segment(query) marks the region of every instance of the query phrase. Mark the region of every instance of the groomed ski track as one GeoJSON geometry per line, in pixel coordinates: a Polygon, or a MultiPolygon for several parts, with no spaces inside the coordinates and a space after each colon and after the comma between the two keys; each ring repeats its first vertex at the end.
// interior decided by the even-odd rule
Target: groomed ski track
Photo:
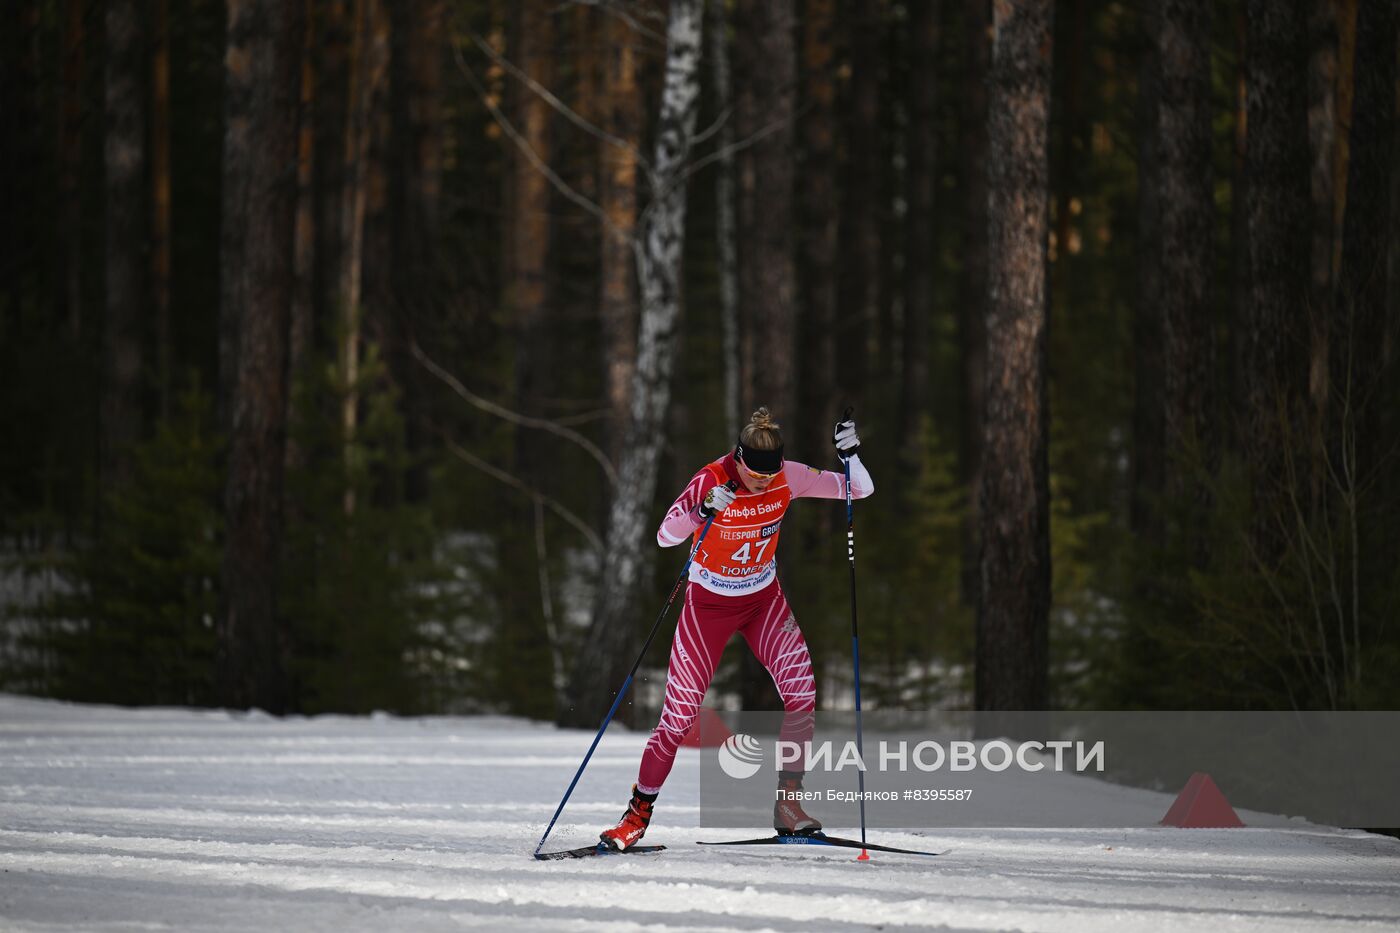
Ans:
{"type": "MultiPolygon", "coordinates": [[[[764,830],[698,829],[696,752],[683,749],[646,841],[671,847],[652,857],[536,861],[529,856],[591,736],[503,718],[323,718],[280,720],[255,714],[78,706],[0,695],[0,931],[527,930],[775,931],[901,929],[1091,931],[1224,930],[1259,931],[1400,929],[1400,840],[1241,813],[1251,829],[1178,830],[1155,827],[1171,795],[1068,784],[1042,803],[1071,819],[1078,808],[1106,806],[1130,828],[1107,830],[931,830],[918,834],[871,829],[870,840],[900,847],[954,851],[938,859],[879,854],[863,865],[852,850],[792,846],[716,847],[692,844],[758,835],[764,830]]],[[[549,840],[550,849],[586,845],[622,811],[645,736],[610,730],[549,840]]],[[[830,831],[850,836],[853,828],[829,821],[830,831]]]]}

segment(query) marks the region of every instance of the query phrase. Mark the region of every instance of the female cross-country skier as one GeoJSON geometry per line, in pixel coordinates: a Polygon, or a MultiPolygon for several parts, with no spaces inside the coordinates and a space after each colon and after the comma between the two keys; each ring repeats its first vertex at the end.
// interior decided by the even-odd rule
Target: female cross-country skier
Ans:
{"type": "MultiPolygon", "coordinates": [[[[599,834],[604,843],[620,852],[639,842],[649,825],[655,800],[673,765],[677,749],[694,722],[727,640],[738,631],[775,681],[786,711],[781,739],[802,743],[812,737],[815,687],[807,644],[777,579],[776,550],[783,516],[792,499],[806,497],[845,499],[845,476],[784,459],[780,427],[765,408],[758,408],[740,434],[735,449],[701,469],[671,506],[657,532],[657,543],[665,548],[681,544],[702,528],[709,515],[715,519],[690,567],[684,603],[673,639],[662,713],[645,749],[628,808],[617,825],[599,834]]],[[[853,498],[865,498],[874,491],[873,481],[857,455],[859,441],[853,420],[837,423],[833,438],[840,460],[849,463],[853,498]]],[[[807,834],[822,828],[789,794],[777,794],[773,825],[779,834],[807,834]]],[[[803,772],[782,771],[778,789],[791,792],[801,788],[803,772]]]]}

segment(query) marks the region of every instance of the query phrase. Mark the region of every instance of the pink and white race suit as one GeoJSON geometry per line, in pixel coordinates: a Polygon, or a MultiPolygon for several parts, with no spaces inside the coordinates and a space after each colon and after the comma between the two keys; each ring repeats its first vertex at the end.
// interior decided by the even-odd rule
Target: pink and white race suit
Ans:
{"type": "MultiPolygon", "coordinates": [[[[657,793],[671,770],[679,745],[694,722],[727,641],[736,631],[743,637],[775,682],[786,712],[781,739],[801,743],[812,737],[815,687],[807,644],[776,577],[776,549],[783,516],[792,499],[804,497],[845,499],[845,476],[787,460],[779,477],[762,492],[750,492],[740,479],[733,452],[699,470],[669,509],[657,533],[657,543],[665,548],[683,543],[703,526],[700,506],[711,487],[733,480],[740,488],[733,504],[715,519],[689,571],[689,581],[672,646],[662,713],[643,754],[637,785],[642,793],[657,793]]],[[[855,455],[850,460],[852,497],[865,499],[875,488],[868,472],[855,455]]]]}

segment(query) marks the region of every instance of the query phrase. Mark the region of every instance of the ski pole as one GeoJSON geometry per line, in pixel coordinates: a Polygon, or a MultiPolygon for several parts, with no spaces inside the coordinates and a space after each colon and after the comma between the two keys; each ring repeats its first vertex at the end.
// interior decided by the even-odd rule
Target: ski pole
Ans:
{"type": "MultiPolygon", "coordinates": [[[[654,623],[629,673],[618,691],[612,704],[569,786],[534,851],[537,858],[556,822],[583,773],[606,729],[612,720],[661,624],[688,575],[688,570],[716,516],[712,513],[706,520],[687,558],[664,606],[654,623]]],[[[733,491],[738,485],[733,481],[724,484],[733,491]]]]}
{"type": "MultiPolygon", "coordinates": [[[[849,458],[843,458],[848,525],[847,533],[853,653],[857,751],[863,763],[863,741],[856,589],[853,512],[853,495],[851,487],[851,474],[849,458]]],[[[868,860],[869,856],[866,850],[866,824],[864,800],[864,769],[858,769],[859,805],[862,851],[857,860],[868,860]]],[[[850,420],[854,410],[848,406],[842,418],[843,422],[850,420]]]]}

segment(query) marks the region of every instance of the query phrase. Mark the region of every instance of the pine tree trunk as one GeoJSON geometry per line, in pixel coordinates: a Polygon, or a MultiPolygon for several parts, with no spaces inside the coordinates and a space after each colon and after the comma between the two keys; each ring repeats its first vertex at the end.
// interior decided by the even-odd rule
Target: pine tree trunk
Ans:
{"type": "MultiPolygon", "coordinates": [[[[793,0],[739,0],[736,6],[736,47],[738,70],[744,80],[735,116],[736,135],[751,142],[738,154],[739,184],[738,214],[740,242],[739,291],[746,378],[743,393],[749,409],[766,405],[781,422],[796,417],[796,274],[793,232],[794,216],[794,165],[791,155],[794,140],[795,94],[797,85],[795,12],[793,0]]],[[[746,709],[782,709],[782,703],[771,675],[749,651],[742,654],[741,698],[746,709]]]]}
{"type": "Polygon", "coordinates": [[[381,32],[379,0],[355,0],[349,67],[348,111],[342,151],[344,184],[341,190],[337,335],[339,374],[343,392],[340,415],[346,483],[342,502],[345,515],[354,514],[356,503],[351,477],[353,450],[358,424],[360,347],[363,316],[365,237],[370,181],[370,157],[374,114],[373,105],[387,68],[386,36],[381,32]]]}
{"type": "MultiPolygon", "coordinates": [[[[1058,158],[1052,172],[1055,192],[1054,229],[1052,254],[1062,258],[1076,255],[1071,243],[1073,210],[1072,204],[1084,190],[1083,169],[1086,163],[1088,127],[1085,118],[1084,72],[1089,60],[1085,50],[1089,29],[1087,0],[1066,0],[1057,11],[1058,30],[1063,37],[1057,59],[1063,87],[1055,92],[1063,102],[1058,158]]],[[[1052,269],[1052,291],[1059,291],[1064,278],[1072,273],[1073,264],[1067,260],[1055,262],[1052,269]]]]}
{"type": "Polygon", "coordinates": [[[343,235],[342,210],[348,181],[345,170],[345,152],[349,109],[351,36],[355,28],[351,0],[313,0],[315,7],[316,56],[313,64],[316,76],[314,123],[313,199],[315,255],[313,283],[315,294],[313,340],[323,352],[334,347],[334,333],[340,314],[340,290],[342,285],[343,235]]]}
{"type": "Polygon", "coordinates": [[[1139,63],[1138,290],[1136,312],[1133,317],[1134,402],[1129,527],[1150,549],[1159,550],[1164,546],[1161,500],[1165,484],[1164,369],[1162,287],[1162,207],[1163,143],[1160,130],[1162,81],[1159,46],[1156,38],[1163,24],[1159,7],[1151,7],[1144,12],[1142,38],[1144,45],[1139,63]]]}
{"type": "MultiPolygon", "coordinates": [[[[1196,471],[1214,469],[1216,444],[1211,425],[1211,387],[1214,357],[1208,287],[1212,274],[1212,239],[1215,213],[1211,173],[1210,4],[1204,0],[1167,0],[1148,15],[1147,34],[1151,45],[1144,59],[1151,73],[1143,87],[1150,89],[1141,163],[1143,246],[1137,372],[1154,377],[1139,380],[1137,405],[1144,434],[1136,438],[1135,528],[1158,546],[1163,545],[1167,515],[1202,520],[1209,496],[1196,471]]],[[[1205,542],[1197,525],[1190,549],[1199,563],[1205,557],[1205,542]]]]}
{"type": "Polygon", "coordinates": [[[221,318],[234,340],[230,386],[225,514],[226,532],[218,629],[218,693],[221,704],[234,707],[257,706],[274,713],[286,712],[291,700],[286,679],[286,636],[277,612],[277,578],[282,535],[282,494],[286,428],[288,331],[293,277],[298,57],[303,25],[301,5],[274,0],[232,0],[228,3],[221,249],[221,318]]]}
{"type": "Polygon", "coordinates": [[[982,552],[976,655],[976,708],[987,710],[1044,710],[1048,702],[1048,623],[1050,591],[1047,373],[1046,368],[1048,301],[1046,290],[1046,252],[1048,236],[1048,126],[1050,95],[1053,4],[1049,1],[1029,3],[995,0],[993,53],[988,111],[989,281],[985,448],[981,490],[982,552]]]}
{"type": "Polygon", "coordinates": [[[1393,304],[1387,305],[1386,255],[1391,181],[1399,153],[1395,152],[1397,15],[1393,0],[1361,0],[1356,21],[1355,90],[1349,136],[1349,158],[1341,269],[1331,343],[1331,383],[1337,393],[1331,401],[1328,423],[1334,434],[1332,463],[1344,472],[1350,469],[1349,484],[1368,484],[1376,478],[1377,453],[1390,447],[1378,437],[1382,411],[1395,401],[1380,395],[1386,318],[1397,313],[1393,304]],[[1354,431],[1355,457],[1350,462],[1342,457],[1343,428],[1354,431]]]}
{"type": "MultiPolygon", "coordinates": [[[[49,244],[34,235],[47,226],[50,192],[36,181],[47,176],[46,166],[52,155],[43,131],[49,124],[43,111],[48,90],[40,55],[44,47],[44,23],[49,5],[32,0],[14,0],[0,11],[0,120],[0,255],[4,268],[4,290],[0,292],[0,327],[11,341],[15,341],[13,326],[25,306],[49,298],[46,279],[54,276],[57,256],[50,254],[49,244]]],[[[43,306],[32,307],[31,313],[44,311],[43,306]]]]}
{"type": "Polygon", "coordinates": [[[639,609],[637,597],[647,562],[643,549],[650,549],[652,504],[655,497],[658,463],[665,436],[676,333],[681,306],[681,266],[685,229],[686,185],[683,173],[689,157],[698,107],[703,4],[698,0],[672,0],[668,19],[665,79],[653,162],[658,183],[657,200],[648,207],[642,224],[638,274],[642,299],[636,372],[632,394],[632,411],[619,472],[619,489],[627,493],[615,497],[609,513],[605,548],[593,618],[572,674],[566,708],[560,712],[561,725],[595,726],[624,680],[638,646],[635,639],[639,619],[651,619],[651,608],[639,609]]]}
{"type": "MultiPolygon", "coordinates": [[[[543,402],[546,362],[539,357],[548,297],[547,281],[550,238],[550,189],[548,180],[517,146],[511,153],[510,177],[511,217],[508,232],[509,275],[505,302],[516,336],[516,409],[538,415],[543,402]]],[[[517,8],[512,18],[511,57],[518,67],[544,88],[553,84],[552,58],[554,42],[554,25],[549,0],[528,0],[517,8]]],[[[552,160],[551,108],[541,96],[518,80],[510,84],[511,114],[525,145],[547,166],[552,160]]],[[[529,452],[517,442],[517,460],[529,452]]],[[[517,466],[528,469],[529,464],[517,462],[517,466]]],[[[526,446],[530,435],[521,434],[526,446]]]]}
{"type": "MultiPolygon", "coordinates": [[[[1339,45],[1338,22],[1338,0],[1319,0],[1312,6],[1308,21],[1309,60],[1308,75],[1308,126],[1311,163],[1310,189],[1311,199],[1311,251],[1309,300],[1310,346],[1309,384],[1311,432],[1321,429],[1326,417],[1329,378],[1328,332],[1333,296],[1333,258],[1335,247],[1336,164],[1338,127],[1337,92],[1339,45]]],[[[1321,474],[1316,463],[1313,470],[1315,482],[1321,474]]]]}
{"type": "MultiPolygon", "coordinates": [[[[1387,269],[1386,306],[1389,310],[1386,316],[1382,360],[1383,369],[1388,375],[1387,398],[1400,398],[1400,366],[1396,365],[1400,339],[1400,172],[1392,172],[1390,196],[1389,229],[1386,237],[1387,247],[1386,263],[1387,269]]],[[[1394,436],[1398,412],[1393,409],[1385,413],[1385,429],[1389,432],[1388,436],[1394,436]]],[[[1396,116],[1392,144],[1400,154],[1400,114],[1396,116]]]]}
{"type": "Polygon", "coordinates": [[[170,87],[170,29],[169,0],[155,0],[155,34],[151,67],[152,103],[150,135],[152,202],[151,253],[152,296],[156,319],[156,378],[160,417],[168,418],[171,407],[172,378],[171,293],[172,260],[171,255],[171,110],[170,87]]]}
{"type": "Polygon", "coordinates": [[[920,424],[928,409],[928,366],[930,322],[934,314],[934,270],[938,267],[935,228],[938,168],[937,95],[941,3],[929,0],[912,6],[908,40],[909,110],[905,142],[906,202],[907,206],[904,269],[905,274],[902,383],[899,408],[902,463],[909,477],[917,476],[923,452],[920,424]]]}
{"type": "MultiPolygon", "coordinates": [[[[1165,488],[1169,499],[1191,501],[1200,520],[1209,501],[1207,485],[1197,479],[1199,469],[1211,474],[1216,466],[1218,442],[1212,427],[1214,363],[1213,328],[1209,288],[1213,273],[1214,196],[1211,163],[1212,111],[1210,77],[1210,21],[1212,6],[1207,0],[1165,0],[1157,42],[1162,84],[1158,123],[1161,142],[1161,281],[1163,286],[1165,447],[1168,453],[1165,488]]],[[[1205,539],[1199,536],[1191,546],[1199,561],[1205,559],[1205,539]]]]}
{"type": "Polygon", "coordinates": [[[601,316],[606,398],[609,411],[609,453],[617,461],[630,410],[630,394],[635,367],[637,315],[634,248],[636,231],[638,150],[642,143],[642,99],[637,82],[637,50],[639,37],[623,16],[606,14],[603,30],[603,129],[626,148],[608,140],[599,142],[600,168],[599,204],[608,222],[601,231],[601,316]]]}
{"type": "Polygon", "coordinates": [[[991,57],[990,0],[963,0],[964,38],[967,59],[960,83],[960,135],[963,243],[958,316],[962,397],[960,459],[962,484],[967,491],[967,516],[964,522],[962,591],[965,604],[975,607],[980,597],[980,496],[985,418],[988,274],[987,261],[988,190],[987,185],[987,82],[991,57]]]}
{"type": "MultiPolygon", "coordinates": [[[[716,177],[716,228],[720,305],[726,437],[737,437],[741,421],[741,384],[742,368],[740,359],[738,258],[736,204],[736,164],[731,148],[735,141],[732,111],[721,127],[718,140],[720,155],[716,177]]],[[[729,25],[726,2],[716,2],[709,6],[714,92],[718,108],[731,109],[734,104],[731,79],[729,25]]]]}
{"type": "MultiPolygon", "coordinates": [[[[622,18],[611,16],[606,8],[595,9],[585,3],[573,8],[568,18],[562,48],[569,53],[569,69],[573,72],[571,93],[567,101],[574,111],[589,125],[604,128],[609,117],[607,112],[613,103],[605,92],[608,62],[616,50],[614,43],[636,38],[625,20],[615,26],[607,21],[622,18]]],[[[601,205],[600,185],[602,172],[601,159],[582,158],[568,182],[580,195],[601,205]]],[[[636,56],[637,48],[630,50],[635,85],[636,56]]]]}
{"type": "Polygon", "coordinates": [[[795,414],[795,347],[796,287],[793,233],[794,204],[792,151],[794,138],[796,71],[794,0],[739,0],[736,49],[739,73],[746,79],[735,116],[736,133],[741,140],[752,140],[739,154],[739,200],[741,337],[748,366],[744,392],[749,406],[767,405],[781,420],[795,414]]]}
{"type": "MultiPolygon", "coordinates": [[[[837,289],[839,201],[837,196],[836,83],[838,64],[835,52],[836,0],[809,0],[802,15],[802,75],[804,94],[800,124],[802,149],[799,188],[801,195],[800,258],[802,305],[805,310],[799,320],[801,400],[799,406],[801,448],[810,459],[829,452],[831,426],[837,407],[835,398],[836,344],[833,333],[838,316],[837,289]]],[[[829,526],[828,515],[819,515],[807,524],[829,526]]],[[[813,528],[816,535],[825,529],[813,528]]]]}
{"type": "Polygon", "coordinates": [[[1255,480],[1255,515],[1251,533],[1256,556],[1268,566],[1282,554],[1278,530],[1279,517],[1292,515],[1284,485],[1290,462],[1296,466],[1297,489],[1309,489],[1306,466],[1299,455],[1306,420],[1309,259],[1309,165],[1307,111],[1307,54],[1305,13],[1295,5],[1253,0],[1247,6],[1245,205],[1246,288],[1241,316],[1244,389],[1240,434],[1243,452],[1255,480]]]}
{"type": "Polygon", "coordinates": [[[105,317],[103,335],[103,389],[101,399],[101,474],[104,491],[120,487],[130,479],[132,470],[132,447],[142,436],[143,338],[147,297],[147,219],[149,206],[146,191],[147,148],[144,105],[146,85],[145,35],[141,27],[140,0],[113,0],[105,9],[107,41],[104,71],[105,99],[104,169],[105,177],[105,317]]]}
{"type": "MultiPolygon", "coordinates": [[[[315,64],[317,32],[316,0],[303,0],[304,24],[300,57],[299,99],[297,141],[296,197],[293,242],[293,273],[294,283],[289,326],[289,362],[288,423],[293,424],[297,402],[295,392],[298,382],[304,375],[314,336],[316,239],[315,186],[316,135],[315,130],[317,79],[315,64]]],[[[304,466],[305,451],[289,432],[286,449],[286,470],[290,474],[304,466]]]]}
{"type": "Polygon", "coordinates": [[[1233,452],[1243,450],[1243,399],[1247,377],[1245,354],[1247,327],[1245,313],[1249,283],[1247,219],[1248,207],[1248,189],[1246,165],[1248,105],[1247,58],[1246,54],[1247,20],[1241,4],[1232,8],[1234,67],[1231,77],[1232,89],[1231,206],[1230,211],[1231,249],[1231,315],[1227,375],[1231,404],[1225,424],[1228,437],[1225,447],[1233,452]]]}
{"type": "MultiPolygon", "coordinates": [[[[1388,227],[1386,237],[1386,288],[1384,332],[1381,354],[1382,369],[1385,380],[1381,388],[1384,399],[1400,399],[1400,366],[1396,363],[1400,354],[1400,172],[1392,170],[1390,183],[1388,227]]],[[[1394,437],[1400,429],[1400,412],[1395,404],[1383,408],[1379,436],[1394,437]]],[[[1392,503],[1400,500],[1400,477],[1392,470],[1388,489],[1392,503]]],[[[1393,127],[1392,144],[1394,152],[1400,153],[1400,113],[1398,113],[1393,127]]]]}
{"type": "Polygon", "coordinates": [[[877,186],[880,170],[879,94],[880,24],[884,2],[848,3],[843,10],[843,26],[849,37],[849,82],[846,123],[848,153],[843,172],[840,233],[842,262],[838,274],[838,305],[840,312],[836,325],[836,341],[841,350],[837,375],[839,402],[856,405],[867,390],[869,349],[878,318],[880,291],[880,215],[877,186]]]}
{"type": "Polygon", "coordinates": [[[1343,244],[1343,226],[1347,200],[1347,183],[1349,167],[1350,139],[1349,129],[1353,117],[1356,80],[1357,25],[1360,0],[1336,0],[1337,62],[1335,86],[1337,128],[1332,168],[1333,211],[1331,225],[1333,251],[1331,256],[1332,308],[1335,304],[1337,283],[1340,273],[1343,244]]]}
{"type": "Polygon", "coordinates": [[[83,91],[86,67],[86,39],[84,0],[65,0],[64,13],[62,76],[63,91],[60,118],[60,185],[62,204],[64,251],[64,314],[70,336],[76,340],[81,335],[83,324],[82,270],[83,258],[81,178],[83,169],[83,91]]]}
{"type": "Polygon", "coordinates": [[[361,347],[366,339],[374,340],[382,347],[390,335],[386,319],[394,315],[392,273],[394,254],[390,210],[391,164],[394,145],[389,67],[391,58],[391,20],[388,3],[376,0],[370,23],[370,54],[371,88],[366,112],[368,134],[364,167],[364,191],[365,203],[360,264],[361,268],[361,347]]]}
{"type": "Polygon", "coordinates": [[[900,54],[896,28],[893,22],[893,3],[873,4],[876,15],[877,66],[874,79],[879,89],[876,125],[880,130],[875,150],[876,166],[875,200],[873,209],[878,244],[875,283],[876,323],[873,332],[870,374],[880,373],[881,379],[871,379],[865,403],[867,408],[873,403],[894,413],[897,422],[899,416],[899,397],[903,382],[903,359],[901,335],[896,317],[897,294],[903,285],[896,275],[897,262],[904,260],[904,219],[896,213],[896,202],[905,195],[904,171],[901,160],[905,127],[904,88],[900,71],[894,64],[900,54]]]}
{"type": "MultiPolygon", "coordinates": [[[[516,146],[511,152],[507,253],[509,269],[505,299],[515,340],[515,409],[536,416],[544,414],[551,381],[551,360],[546,317],[551,296],[549,278],[552,231],[549,181],[516,146]]],[[[550,719],[556,713],[551,650],[540,588],[539,559],[533,536],[534,514],[530,503],[516,502],[507,505],[511,527],[503,541],[506,592],[502,599],[507,612],[497,637],[499,697],[510,713],[550,719]]],[[[554,85],[553,57],[555,42],[554,4],[549,0],[527,0],[512,12],[509,56],[522,71],[545,89],[554,85]]],[[[510,83],[511,117],[526,146],[547,166],[556,158],[550,126],[554,112],[544,98],[516,78],[510,83]]],[[[552,441],[533,429],[516,427],[512,466],[516,475],[533,488],[539,488],[547,474],[552,441]]]]}
{"type": "Polygon", "coordinates": [[[393,256],[391,273],[395,302],[383,312],[391,315],[392,340],[387,350],[396,382],[401,387],[408,455],[413,462],[404,480],[409,501],[423,501],[428,495],[427,467],[419,463],[419,454],[429,442],[426,409],[430,395],[423,383],[422,370],[409,351],[413,340],[430,341],[436,333],[436,309],[444,304],[440,235],[443,168],[443,64],[447,19],[446,0],[413,0],[389,5],[392,21],[392,103],[393,135],[397,147],[390,202],[393,256]]]}

